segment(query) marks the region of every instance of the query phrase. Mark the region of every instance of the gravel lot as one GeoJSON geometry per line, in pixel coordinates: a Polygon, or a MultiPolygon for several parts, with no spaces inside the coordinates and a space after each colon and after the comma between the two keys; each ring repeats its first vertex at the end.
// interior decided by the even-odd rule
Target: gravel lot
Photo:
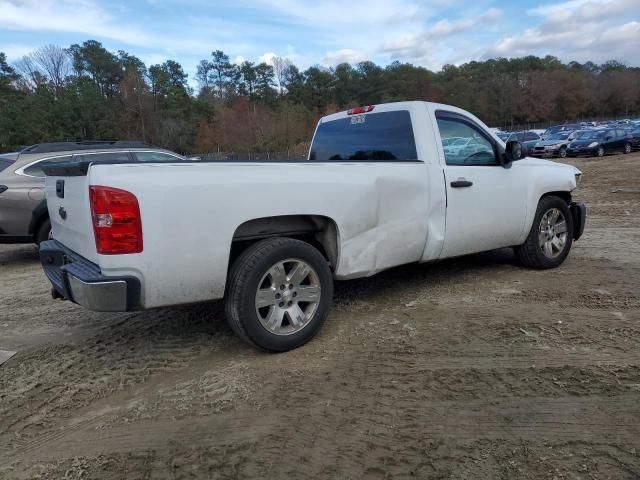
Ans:
{"type": "Polygon", "coordinates": [[[636,479],[640,477],[640,193],[611,192],[618,187],[640,188],[640,154],[571,161],[584,171],[583,184],[575,195],[591,207],[587,230],[562,267],[552,271],[527,270],[517,266],[509,249],[434,264],[399,267],[370,279],[338,283],[335,308],[320,336],[305,347],[279,356],[255,352],[236,339],[224,322],[219,303],[128,314],[90,313],[68,302],[52,301],[33,246],[0,246],[0,349],[19,352],[0,367],[0,478],[354,478],[455,478],[636,479]]]}

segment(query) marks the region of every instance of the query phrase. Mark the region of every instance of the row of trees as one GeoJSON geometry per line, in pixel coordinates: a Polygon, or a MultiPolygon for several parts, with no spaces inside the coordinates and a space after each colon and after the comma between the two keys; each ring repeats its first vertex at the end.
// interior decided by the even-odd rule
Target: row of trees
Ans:
{"type": "Polygon", "coordinates": [[[217,50],[199,63],[195,77],[199,89],[193,90],[181,65],[173,60],[147,67],[139,58],[124,51],[110,52],[99,42],[91,40],[66,48],[50,45],[37,49],[11,66],[0,51],[0,150],[11,150],[23,145],[52,140],[139,139],[182,152],[227,151],[294,151],[304,149],[318,116],[352,106],[413,99],[447,103],[472,111],[490,125],[506,127],[517,124],[548,123],[599,117],[637,116],[640,112],[640,70],[614,61],[602,64],[570,62],[566,64],[551,56],[510,59],[501,58],[455,66],[447,64],[439,73],[407,63],[396,62],[384,67],[368,61],[352,65],[345,63],[329,69],[317,65],[301,71],[287,59],[275,58],[271,64],[246,62],[234,64],[224,52],[217,50]]]}

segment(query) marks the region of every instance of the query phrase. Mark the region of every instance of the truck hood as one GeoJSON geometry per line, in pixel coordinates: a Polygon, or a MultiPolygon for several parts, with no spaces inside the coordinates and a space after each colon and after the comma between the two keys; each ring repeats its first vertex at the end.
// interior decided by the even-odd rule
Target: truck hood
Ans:
{"type": "Polygon", "coordinates": [[[558,171],[564,170],[568,174],[574,175],[583,173],[578,169],[571,165],[566,164],[543,159],[530,157],[525,158],[516,162],[530,166],[534,166],[545,167],[549,168],[558,169],[558,171]]]}

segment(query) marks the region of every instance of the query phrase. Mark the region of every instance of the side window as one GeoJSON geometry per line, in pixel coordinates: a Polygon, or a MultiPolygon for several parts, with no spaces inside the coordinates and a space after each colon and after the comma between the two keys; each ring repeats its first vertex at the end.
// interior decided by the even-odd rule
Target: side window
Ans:
{"type": "Polygon", "coordinates": [[[452,118],[437,118],[438,125],[445,155],[445,160],[447,165],[474,165],[489,166],[498,165],[493,145],[481,132],[479,129],[464,121],[452,118]],[[447,142],[451,137],[457,137],[454,142],[447,142]]]}
{"type": "Polygon", "coordinates": [[[47,163],[61,161],[67,161],[71,160],[72,156],[61,156],[52,158],[40,160],[23,169],[23,174],[31,176],[41,178],[45,178],[46,176],[42,169],[44,163],[47,162],[47,163]]]}
{"type": "Polygon", "coordinates": [[[525,141],[530,141],[539,140],[539,136],[534,132],[526,132],[525,137],[525,141]]]}
{"type": "Polygon", "coordinates": [[[177,156],[162,152],[146,151],[148,152],[132,152],[137,160],[137,161],[142,162],[177,162],[183,160],[183,159],[177,156]]]}
{"type": "Polygon", "coordinates": [[[126,163],[131,162],[131,158],[127,152],[104,152],[106,153],[85,154],[79,155],[75,155],[73,159],[87,161],[99,163],[126,163]]]}

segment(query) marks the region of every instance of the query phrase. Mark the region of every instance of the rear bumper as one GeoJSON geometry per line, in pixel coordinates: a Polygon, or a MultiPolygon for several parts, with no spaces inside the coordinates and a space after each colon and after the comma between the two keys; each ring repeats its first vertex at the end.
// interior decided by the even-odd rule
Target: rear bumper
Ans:
{"type": "Polygon", "coordinates": [[[573,239],[578,240],[583,234],[586,222],[587,209],[585,204],[580,202],[574,202],[570,204],[570,209],[572,216],[573,220],[574,230],[573,239]]]}
{"type": "Polygon", "coordinates": [[[95,311],[127,311],[140,309],[140,283],[138,279],[131,277],[108,277],[103,275],[98,266],[85,259],[55,240],[49,240],[40,244],[40,258],[45,273],[53,287],[52,295],[56,298],[63,298],[95,311]]]}

